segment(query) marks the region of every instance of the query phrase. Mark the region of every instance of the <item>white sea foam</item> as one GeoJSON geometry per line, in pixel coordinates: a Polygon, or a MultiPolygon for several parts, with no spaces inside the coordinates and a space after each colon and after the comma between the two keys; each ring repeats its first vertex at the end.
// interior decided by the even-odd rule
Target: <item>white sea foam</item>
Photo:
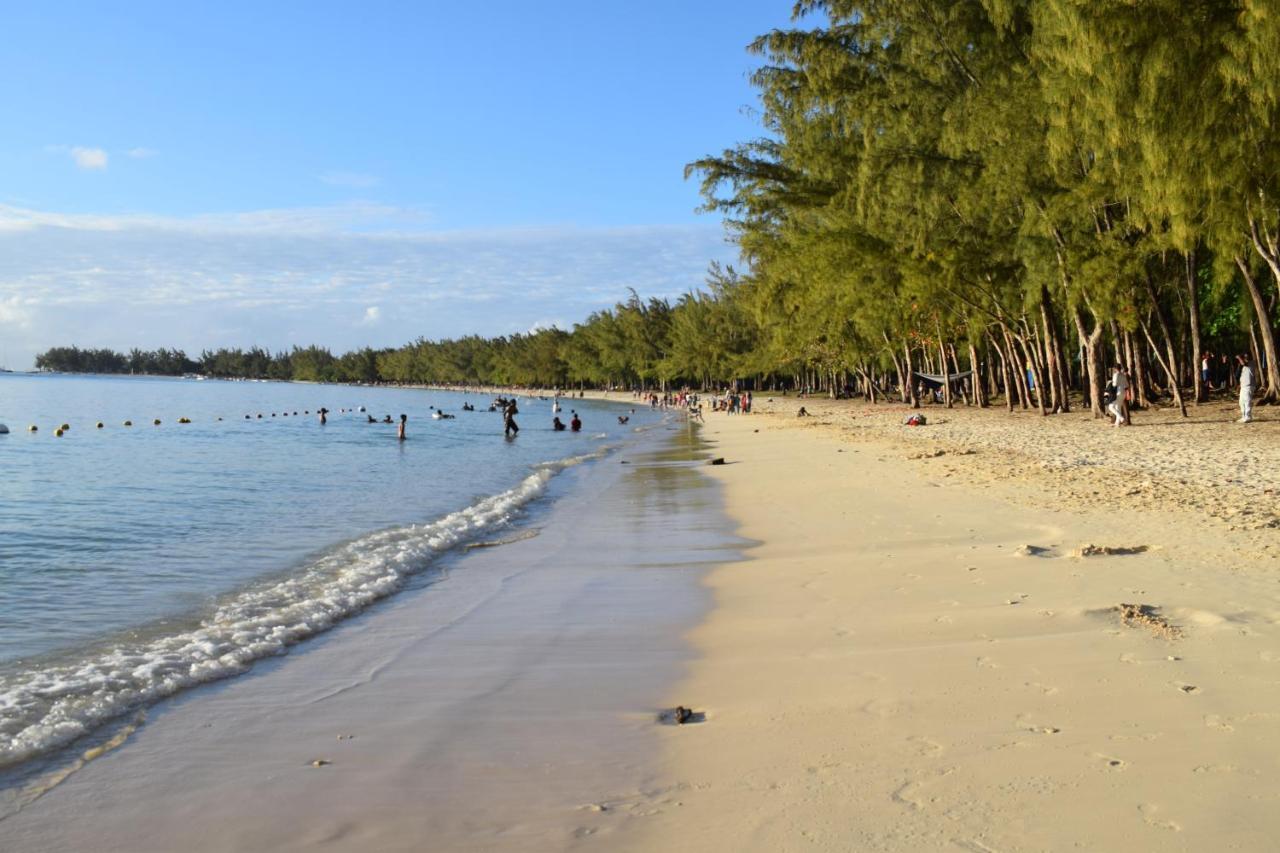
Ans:
{"type": "Polygon", "coordinates": [[[71,663],[58,663],[0,677],[0,767],[12,765],[70,743],[112,718],[199,684],[237,675],[263,657],[279,654],[399,589],[409,576],[426,568],[434,557],[510,520],[514,512],[544,491],[548,482],[559,470],[605,454],[607,447],[598,452],[542,465],[517,486],[429,523],[379,531],[344,544],[289,577],[248,588],[230,597],[192,629],[131,644],[124,642],[71,663]]]}

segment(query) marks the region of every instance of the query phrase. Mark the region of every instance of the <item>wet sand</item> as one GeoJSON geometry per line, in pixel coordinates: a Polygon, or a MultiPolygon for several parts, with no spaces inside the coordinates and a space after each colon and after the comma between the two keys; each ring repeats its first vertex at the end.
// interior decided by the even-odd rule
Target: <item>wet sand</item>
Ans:
{"type": "Polygon", "coordinates": [[[1273,459],[1273,423],[1251,424],[1247,433],[1206,408],[1198,424],[1113,430],[1076,414],[1059,419],[926,408],[932,427],[902,428],[902,412],[883,407],[803,401],[818,417],[797,420],[795,399],[774,402],[778,415],[710,416],[706,434],[730,464],[712,469],[742,536],[759,542],[743,562],[717,570],[707,578],[716,606],[690,636],[700,656],[670,698],[706,712],[706,724],[662,731],[664,758],[646,819],[631,822],[621,850],[1271,850],[1280,824],[1280,584],[1273,527],[1206,512],[1205,505],[1225,506],[1255,521],[1275,514],[1276,467],[1240,459],[1273,459]]]}
{"type": "Polygon", "coordinates": [[[153,708],[121,747],[94,759],[40,796],[49,774],[5,791],[11,815],[0,821],[0,849],[17,851],[444,850],[549,850],[592,842],[612,832],[615,818],[647,803],[660,700],[671,688],[690,652],[685,635],[709,604],[699,579],[707,566],[735,559],[735,543],[718,508],[716,486],[696,471],[698,448],[686,426],[662,436],[676,443],[646,452],[622,452],[571,476],[577,480],[544,516],[500,546],[472,549],[425,588],[406,591],[348,623],[241,678],[190,692],[153,708]]]}

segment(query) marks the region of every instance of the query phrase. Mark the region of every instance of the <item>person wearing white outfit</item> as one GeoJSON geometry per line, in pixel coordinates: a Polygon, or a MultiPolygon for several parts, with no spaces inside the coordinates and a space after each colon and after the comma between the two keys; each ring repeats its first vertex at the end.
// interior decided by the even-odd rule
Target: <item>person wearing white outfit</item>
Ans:
{"type": "Polygon", "coordinates": [[[1129,385],[1127,375],[1122,366],[1116,365],[1113,370],[1111,384],[1114,390],[1114,398],[1107,408],[1115,418],[1115,428],[1125,424],[1127,407],[1127,393],[1129,385]]]}
{"type": "Polygon", "coordinates": [[[1252,419],[1252,399],[1254,388],[1254,374],[1250,364],[1250,357],[1246,354],[1237,355],[1237,360],[1240,365],[1239,386],[1239,405],[1242,417],[1237,421],[1241,423],[1249,423],[1252,419]]]}

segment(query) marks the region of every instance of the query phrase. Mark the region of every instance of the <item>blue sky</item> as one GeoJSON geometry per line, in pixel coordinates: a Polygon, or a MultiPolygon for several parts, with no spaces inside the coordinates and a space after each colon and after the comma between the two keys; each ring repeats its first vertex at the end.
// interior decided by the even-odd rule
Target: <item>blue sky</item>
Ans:
{"type": "Polygon", "coordinates": [[[35,351],[61,343],[117,347],[326,344],[338,349],[468,333],[500,334],[552,323],[567,325],[636,288],[646,295],[676,295],[700,284],[709,261],[735,259],[715,218],[696,215],[697,186],[681,178],[684,163],[758,134],[746,44],[759,33],[789,25],[790,0],[587,3],[553,3],[80,3],[9,5],[0,37],[0,294],[0,361],[27,368],[35,351]]]}

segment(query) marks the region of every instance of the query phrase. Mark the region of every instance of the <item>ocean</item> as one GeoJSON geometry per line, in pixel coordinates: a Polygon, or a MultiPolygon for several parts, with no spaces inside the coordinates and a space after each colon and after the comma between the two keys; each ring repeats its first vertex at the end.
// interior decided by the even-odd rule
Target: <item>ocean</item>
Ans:
{"type": "Polygon", "coordinates": [[[588,400],[562,399],[564,421],[575,408],[585,422],[582,433],[552,431],[552,400],[520,396],[519,436],[507,441],[489,395],[388,388],[156,378],[0,374],[0,420],[11,432],[0,436],[0,769],[64,747],[112,719],[185,689],[245,672],[257,659],[277,655],[410,585],[426,582],[444,560],[467,546],[511,538],[542,504],[556,499],[560,471],[597,462],[661,422],[661,413],[588,400]],[[407,442],[397,441],[395,425],[367,421],[408,414],[407,442]],[[320,425],[316,411],[328,408],[328,423],[320,425]],[[433,420],[433,407],[456,416],[433,420]]]}

